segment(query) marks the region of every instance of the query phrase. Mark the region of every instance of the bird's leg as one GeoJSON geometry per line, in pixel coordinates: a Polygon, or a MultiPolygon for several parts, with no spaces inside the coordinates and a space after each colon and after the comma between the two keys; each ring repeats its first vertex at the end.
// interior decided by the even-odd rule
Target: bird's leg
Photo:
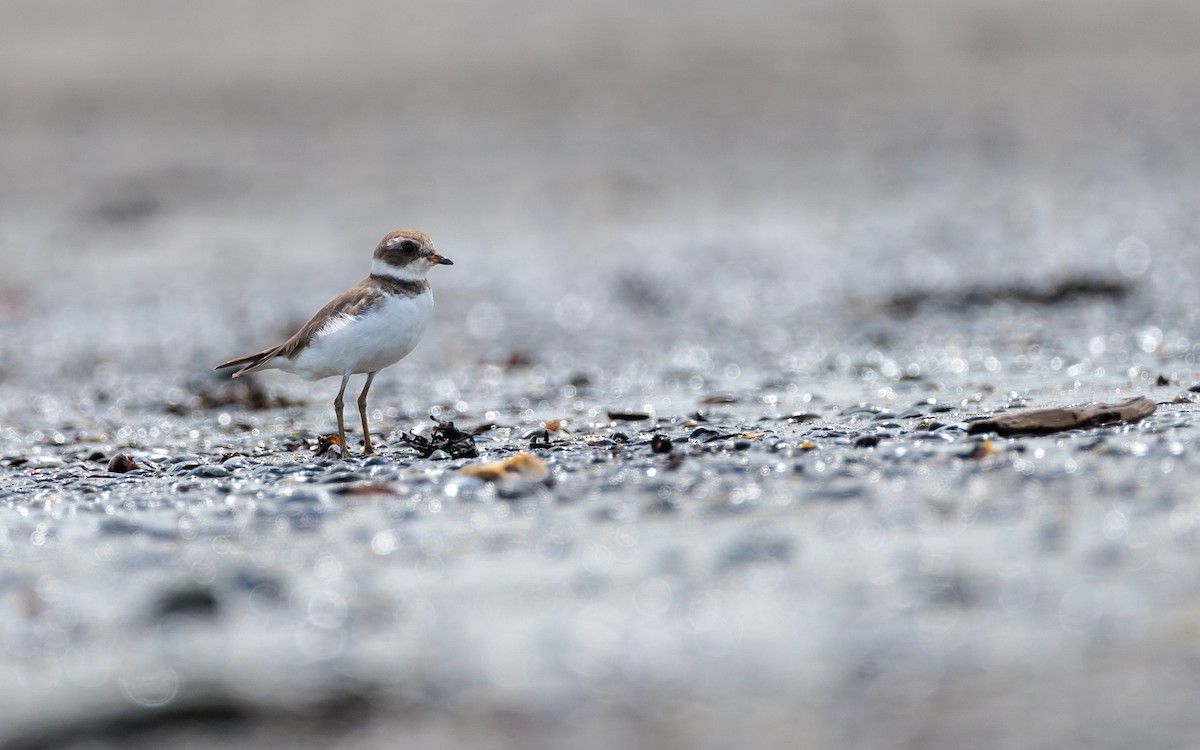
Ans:
{"type": "Polygon", "coordinates": [[[358,398],[358,403],[359,411],[362,423],[364,438],[364,455],[370,455],[375,454],[368,425],[366,410],[367,398],[368,391],[377,372],[378,371],[368,373],[362,390],[358,398]]]}
{"type": "Polygon", "coordinates": [[[337,420],[341,454],[343,458],[348,457],[349,453],[344,426],[343,407],[344,403],[343,398],[344,394],[350,375],[348,373],[343,375],[340,388],[334,403],[337,420]]]}

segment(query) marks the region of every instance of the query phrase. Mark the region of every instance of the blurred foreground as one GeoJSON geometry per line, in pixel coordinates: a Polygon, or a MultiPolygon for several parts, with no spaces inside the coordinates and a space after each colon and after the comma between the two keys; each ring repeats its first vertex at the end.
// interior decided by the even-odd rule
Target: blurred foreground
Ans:
{"type": "Polygon", "coordinates": [[[442,746],[1179,747],[1200,734],[1192,699],[1200,685],[1200,505],[1196,500],[1200,258],[1200,8],[1190,2],[752,2],[733,14],[720,3],[437,5],[222,2],[193,8],[131,1],[105,4],[6,2],[0,21],[0,748],[442,746]],[[436,322],[415,355],[382,374],[371,392],[385,457],[330,463],[313,454],[337,386],[272,375],[233,390],[207,372],[215,362],[283,336],[367,271],[373,243],[398,225],[422,228],[457,265],[435,271],[436,322]],[[963,424],[990,411],[1144,395],[1160,408],[1139,425],[980,443],[963,424]],[[537,447],[551,480],[494,485],[460,473],[472,460],[426,461],[401,445],[402,432],[430,429],[429,414],[478,429],[483,460],[537,447]],[[104,470],[125,449],[142,468],[122,475],[104,470]]]}

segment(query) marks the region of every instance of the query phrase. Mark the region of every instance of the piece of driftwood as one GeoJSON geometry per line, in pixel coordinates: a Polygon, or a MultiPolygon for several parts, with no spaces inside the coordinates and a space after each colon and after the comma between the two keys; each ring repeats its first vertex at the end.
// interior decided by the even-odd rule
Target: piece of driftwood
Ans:
{"type": "Polygon", "coordinates": [[[1002,436],[1024,434],[1048,434],[1066,430],[1121,423],[1135,423],[1155,412],[1156,404],[1151,398],[1140,396],[1116,403],[1095,403],[1074,406],[1038,409],[1003,414],[971,422],[968,426],[968,433],[974,434],[994,432],[1002,436]]]}

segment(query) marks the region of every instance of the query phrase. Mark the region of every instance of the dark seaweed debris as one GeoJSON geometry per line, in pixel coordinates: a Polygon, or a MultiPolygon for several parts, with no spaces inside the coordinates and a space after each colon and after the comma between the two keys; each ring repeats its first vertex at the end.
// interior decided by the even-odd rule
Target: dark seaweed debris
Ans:
{"type": "Polygon", "coordinates": [[[401,435],[401,443],[415,450],[424,458],[428,458],[440,449],[453,458],[473,458],[479,455],[472,435],[459,429],[451,422],[442,422],[438,421],[428,437],[411,432],[401,435]]]}
{"type": "Polygon", "coordinates": [[[625,421],[629,422],[644,421],[653,418],[649,413],[632,411],[613,411],[611,410],[606,413],[610,421],[625,421]]]}
{"type": "Polygon", "coordinates": [[[930,307],[953,310],[983,307],[1004,302],[1051,306],[1085,300],[1104,299],[1121,300],[1132,291],[1132,285],[1126,280],[1082,276],[1062,279],[1053,284],[1019,283],[992,286],[978,285],[956,290],[919,290],[895,295],[885,304],[889,312],[900,315],[912,315],[922,308],[930,307]]]}

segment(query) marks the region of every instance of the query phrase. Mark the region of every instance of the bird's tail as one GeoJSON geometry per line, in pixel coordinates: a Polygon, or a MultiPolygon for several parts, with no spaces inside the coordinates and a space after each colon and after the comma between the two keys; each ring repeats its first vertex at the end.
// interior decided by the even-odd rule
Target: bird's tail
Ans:
{"type": "Polygon", "coordinates": [[[277,356],[280,348],[276,346],[264,350],[257,353],[233,359],[216,366],[213,370],[220,370],[231,367],[241,367],[231,375],[236,377],[265,368],[267,364],[277,356]]]}

